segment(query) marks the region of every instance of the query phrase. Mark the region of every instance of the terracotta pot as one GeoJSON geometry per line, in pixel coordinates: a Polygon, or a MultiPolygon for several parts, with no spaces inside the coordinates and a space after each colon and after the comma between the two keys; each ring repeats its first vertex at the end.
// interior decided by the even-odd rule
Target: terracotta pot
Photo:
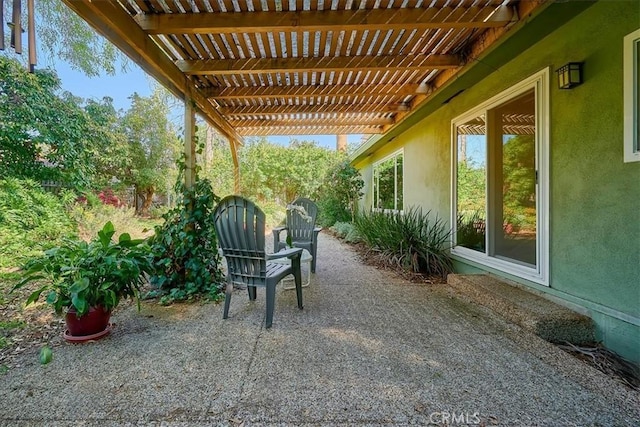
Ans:
{"type": "Polygon", "coordinates": [[[94,335],[106,330],[109,324],[110,312],[105,310],[101,307],[91,307],[88,312],[80,317],[77,316],[77,312],[74,308],[70,308],[65,317],[66,323],[68,330],[68,334],[72,336],[85,336],[94,335]]]}

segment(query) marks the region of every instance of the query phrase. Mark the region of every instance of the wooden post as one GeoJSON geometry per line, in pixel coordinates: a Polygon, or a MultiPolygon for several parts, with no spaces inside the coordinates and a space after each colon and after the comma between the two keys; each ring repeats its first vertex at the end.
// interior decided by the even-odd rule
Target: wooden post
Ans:
{"type": "Polygon", "coordinates": [[[0,0],[0,50],[4,50],[5,49],[4,38],[5,37],[4,30],[4,2],[0,0]]]}
{"type": "Polygon", "coordinates": [[[16,54],[22,54],[22,37],[21,14],[21,0],[13,0],[13,4],[12,15],[13,19],[12,26],[12,33],[11,45],[15,50],[16,54]]]}
{"type": "Polygon", "coordinates": [[[194,185],[195,181],[196,153],[195,140],[195,110],[193,101],[190,96],[185,95],[185,112],[184,116],[185,120],[184,133],[185,170],[185,187],[190,188],[194,185]]]}
{"type": "Polygon", "coordinates": [[[240,194],[241,189],[240,180],[240,173],[239,162],[237,154],[237,148],[239,144],[238,140],[233,139],[229,139],[230,147],[232,154],[234,173],[234,194],[240,194]]]}
{"type": "Polygon", "coordinates": [[[346,152],[347,150],[347,135],[337,135],[336,150],[340,152],[346,152]]]}
{"type": "Polygon", "coordinates": [[[28,20],[28,44],[29,66],[29,70],[32,74],[34,72],[36,63],[36,48],[35,25],[35,17],[34,0],[27,0],[28,20]]]}

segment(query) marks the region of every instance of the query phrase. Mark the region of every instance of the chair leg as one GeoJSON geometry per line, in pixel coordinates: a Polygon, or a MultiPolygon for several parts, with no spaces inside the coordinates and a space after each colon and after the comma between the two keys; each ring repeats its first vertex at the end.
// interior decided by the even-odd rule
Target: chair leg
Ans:
{"type": "Polygon", "coordinates": [[[230,305],[231,295],[233,291],[233,287],[232,283],[228,282],[226,286],[225,297],[225,304],[224,308],[223,319],[227,319],[230,305]]]}
{"type": "Polygon", "coordinates": [[[312,258],[311,263],[311,273],[315,273],[316,271],[316,261],[317,255],[316,257],[317,249],[315,245],[310,249],[312,249],[311,254],[312,258]]]}
{"type": "Polygon", "coordinates": [[[256,300],[257,296],[257,288],[254,286],[247,286],[247,288],[249,296],[250,301],[252,301],[256,300]]]}
{"type": "Polygon", "coordinates": [[[266,289],[266,328],[271,328],[272,324],[275,302],[276,283],[268,283],[266,289]]]}
{"type": "Polygon", "coordinates": [[[301,268],[300,265],[300,257],[292,259],[292,268],[294,277],[298,307],[299,309],[303,309],[302,288],[301,268]]]}

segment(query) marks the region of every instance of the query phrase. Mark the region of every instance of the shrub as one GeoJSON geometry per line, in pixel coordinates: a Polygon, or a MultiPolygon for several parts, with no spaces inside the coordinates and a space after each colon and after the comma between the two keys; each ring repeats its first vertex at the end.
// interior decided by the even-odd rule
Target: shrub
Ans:
{"type": "Polygon", "coordinates": [[[452,261],[449,254],[449,244],[451,232],[446,226],[443,220],[436,216],[435,220],[430,219],[430,212],[424,213],[418,208],[411,208],[403,213],[391,213],[373,212],[356,216],[355,227],[365,243],[372,249],[380,252],[383,258],[387,263],[429,275],[439,275],[445,277],[452,269],[452,261]]]}
{"type": "Polygon", "coordinates": [[[351,165],[348,160],[344,160],[333,168],[329,172],[318,194],[317,199],[319,210],[319,214],[318,223],[323,226],[330,226],[337,222],[344,222],[353,221],[357,208],[357,202],[362,195],[361,191],[364,185],[363,181],[358,170],[351,165]]]}
{"type": "Polygon", "coordinates": [[[94,205],[90,204],[76,203],[69,208],[69,212],[72,219],[77,223],[79,236],[84,240],[88,241],[100,231],[106,222],[112,222],[116,229],[128,233],[134,238],[141,238],[149,236],[153,227],[148,220],[144,220],[135,216],[135,210],[132,208],[117,208],[113,206],[100,203],[94,205]]]}
{"type": "Polygon", "coordinates": [[[339,237],[350,243],[356,243],[362,241],[354,225],[350,222],[336,222],[330,229],[339,237]]]}
{"type": "Polygon", "coordinates": [[[469,215],[458,214],[457,218],[456,237],[457,244],[463,246],[477,250],[484,251],[485,243],[485,222],[484,215],[477,210],[469,215]]]}
{"type": "Polygon", "coordinates": [[[45,192],[37,182],[29,180],[6,179],[0,181],[0,267],[14,267],[21,264],[29,258],[40,255],[45,250],[57,245],[63,238],[75,235],[74,226],[66,212],[63,203],[57,196],[45,192]]]}
{"type": "Polygon", "coordinates": [[[178,185],[182,190],[175,207],[163,216],[165,223],[155,228],[155,235],[150,239],[154,260],[155,271],[149,280],[157,289],[154,293],[162,296],[161,303],[169,303],[176,300],[192,299],[202,294],[217,300],[223,279],[212,215],[214,205],[220,200],[212,191],[209,180],[199,180],[190,188],[178,185]]]}

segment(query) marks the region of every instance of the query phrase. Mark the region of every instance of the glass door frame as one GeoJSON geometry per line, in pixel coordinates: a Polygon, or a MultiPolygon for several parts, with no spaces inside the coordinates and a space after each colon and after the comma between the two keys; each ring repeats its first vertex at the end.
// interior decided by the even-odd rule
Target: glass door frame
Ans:
{"type": "MultiPolygon", "coordinates": [[[[549,286],[549,121],[549,82],[550,70],[546,68],[484,102],[473,109],[453,119],[451,123],[452,142],[451,147],[451,193],[452,255],[468,261],[543,285],[549,286]],[[536,222],[537,237],[536,242],[536,255],[537,263],[535,268],[490,256],[490,231],[487,227],[485,253],[456,245],[457,225],[457,187],[458,143],[457,126],[478,116],[485,115],[488,124],[489,119],[488,112],[493,109],[523,94],[533,88],[535,92],[536,135],[535,164],[538,178],[536,196],[537,217],[536,222]]],[[[488,178],[492,165],[487,162],[487,178],[485,199],[487,211],[490,207],[490,185],[488,178]]],[[[489,212],[485,213],[485,218],[490,218],[489,212]]],[[[489,152],[485,158],[489,161],[489,152]]]]}

